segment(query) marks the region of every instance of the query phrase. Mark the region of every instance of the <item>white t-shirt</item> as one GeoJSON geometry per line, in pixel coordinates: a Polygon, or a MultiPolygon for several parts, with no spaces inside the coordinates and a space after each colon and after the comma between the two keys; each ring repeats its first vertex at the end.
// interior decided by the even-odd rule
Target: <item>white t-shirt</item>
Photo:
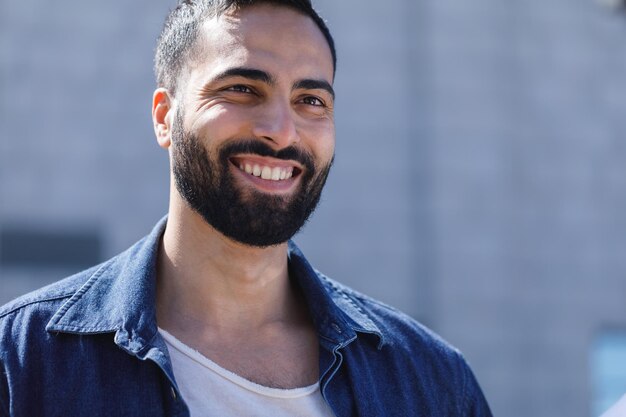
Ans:
{"type": "Polygon", "coordinates": [[[189,408],[192,417],[333,417],[334,414],[321,395],[318,383],[303,388],[287,389],[270,388],[252,382],[220,366],[180,341],[163,329],[158,329],[166,342],[170,354],[175,378],[182,396],[189,408]]]}

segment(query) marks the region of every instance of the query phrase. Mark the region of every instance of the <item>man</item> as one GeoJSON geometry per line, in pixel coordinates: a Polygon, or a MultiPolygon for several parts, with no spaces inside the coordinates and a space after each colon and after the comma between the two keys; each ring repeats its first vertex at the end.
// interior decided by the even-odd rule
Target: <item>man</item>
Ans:
{"type": "Polygon", "coordinates": [[[318,202],[334,156],[333,83],[336,60],[332,37],[307,0],[184,0],[169,16],[157,46],[155,65],[158,85],[152,104],[154,128],[159,145],[169,151],[171,167],[170,214],[156,226],[152,233],[127,251],[105,263],[12,302],[0,310],[0,410],[3,415],[24,416],[487,416],[491,414],[471,371],[459,353],[409,317],[338,284],[315,271],[289,239],[301,228],[318,202]]]}

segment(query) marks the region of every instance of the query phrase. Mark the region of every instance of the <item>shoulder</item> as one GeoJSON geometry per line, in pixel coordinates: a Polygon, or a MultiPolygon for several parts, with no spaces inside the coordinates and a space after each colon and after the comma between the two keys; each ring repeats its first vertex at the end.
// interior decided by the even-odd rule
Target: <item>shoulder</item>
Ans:
{"type": "Polygon", "coordinates": [[[418,386],[409,388],[411,392],[434,390],[432,398],[448,398],[446,407],[453,403],[461,415],[484,416],[491,416],[489,408],[471,368],[460,351],[432,330],[406,314],[380,301],[352,289],[317,272],[328,292],[349,301],[357,311],[372,322],[379,333],[380,342],[376,348],[371,348],[372,344],[358,343],[359,355],[364,353],[367,360],[367,366],[373,369],[378,368],[377,376],[388,374],[403,374],[403,383],[410,381],[418,386]]]}
{"type": "Polygon", "coordinates": [[[94,273],[96,268],[92,268],[22,296],[0,307],[0,406],[9,396],[10,380],[26,380],[34,375],[41,375],[46,366],[53,366],[51,358],[55,357],[48,348],[53,345],[59,347],[63,346],[55,342],[54,335],[46,331],[46,327],[54,315],[81,287],[90,275],[94,273]]]}
{"type": "Polygon", "coordinates": [[[11,328],[24,329],[28,327],[29,323],[43,321],[43,327],[62,304],[80,289],[88,279],[102,267],[102,264],[80,272],[41,288],[21,296],[0,307],[0,335],[6,334],[11,328]]]}
{"type": "Polygon", "coordinates": [[[417,347],[456,357],[461,353],[436,333],[409,315],[385,303],[359,292],[324,275],[318,272],[320,278],[329,292],[337,294],[349,300],[355,306],[358,311],[371,320],[381,333],[384,343],[400,349],[413,349],[417,347]]]}
{"type": "Polygon", "coordinates": [[[472,384],[474,377],[466,360],[459,350],[435,332],[415,319],[399,310],[369,296],[363,294],[322,274],[318,273],[328,290],[348,300],[362,316],[371,321],[380,334],[380,341],[378,349],[388,361],[394,362],[408,370],[412,369],[418,374],[423,375],[446,375],[452,380],[462,385],[472,384]]]}
{"type": "Polygon", "coordinates": [[[5,323],[12,320],[18,316],[22,317],[34,312],[55,314],[57,308],[79,291],[89,281],[102,275],[114,276],[120,273],[123,268],[127,267],[129,263],[137,258],[137,252],[141,250],[146,239],[144,238],[130,248],[108,260],[41,288],[21,296],[0,307],[0,332],[5,323]]]}

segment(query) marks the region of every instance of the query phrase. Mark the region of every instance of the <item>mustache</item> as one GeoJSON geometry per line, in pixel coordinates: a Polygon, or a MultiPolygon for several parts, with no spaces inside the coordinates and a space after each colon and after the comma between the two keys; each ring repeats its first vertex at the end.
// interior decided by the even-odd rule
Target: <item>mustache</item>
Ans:
{"type": "Polygon", "coordinates": [[[294,146],[290,146],[279,150],[275,150],[265,143],[255,139],[242,139],[227,144],[222,147],[219,152],[220,158],[225,161],[232,156],[239,154],[255,154],[259,156],[268,157],[284,160],[295,160],[311,171],[315,169],[314,159],[309,153],[300,148],[294,146]]]}

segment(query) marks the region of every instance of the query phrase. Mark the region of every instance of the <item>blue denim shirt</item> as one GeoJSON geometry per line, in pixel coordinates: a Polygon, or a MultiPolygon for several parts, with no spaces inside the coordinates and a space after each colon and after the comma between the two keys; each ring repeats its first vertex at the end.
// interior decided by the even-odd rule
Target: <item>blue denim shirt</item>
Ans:
{"type": "MultiPolygon", "coordinates": [[[[158,247],[166,221],[165,217],[148,236],[123,253],[102,264],[15,300],[0,309],[0,415],[17,417],[122,416],[189,416],[189,411],[178,390],[167,348],[157,329],[155,310],[155,282],[158,247]]],[[[319,364],[321,394],[338,417],[361,416],[428,416],[491,416],[489,408],[473,375],[460,353],[424,327],[400,312],[336,283],[313,269],[294,244],[289,243],[289,273],[302,289],[319,336],[320,356],[319,364]]]]}

